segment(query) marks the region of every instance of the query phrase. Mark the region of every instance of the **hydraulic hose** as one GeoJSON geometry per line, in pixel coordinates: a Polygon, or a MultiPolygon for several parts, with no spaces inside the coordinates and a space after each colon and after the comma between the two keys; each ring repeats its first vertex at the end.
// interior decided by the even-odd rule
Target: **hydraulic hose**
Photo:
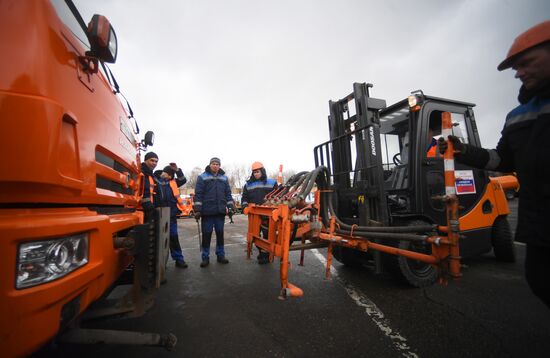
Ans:
{"type": "MultiPolygon", "coordinates": [[[[355,233],[360,236],[368,236],[374,238],[400,239],[407,240],[407,235],[398,235],[401,233],[414,233],[434,231],[438,226],[429,224],[425,225],[407,226],[366,226],[350,225],[343,222],[339,219],[333,206],[330,192],[322,192],[323,197],[321,211],[323,214],[323,218],[325,226],[328,226],[328,217],[327,213],[330,213],[330,216],[334,216],[342,232],[345,230],[355,233]],[[383,236],[377,235],[375,234],[378,233],[383,234],[383,236]],[[369,233],[372,233],[376,235],[370,235],[369,233]],[[396,235],[390,235],[388,234],[398,234],[396,235]]],[[[320,190],[324,190],[328,189],[328,168],[321,166],[312,171],[312,182],[317,182],[318,187],[320,190]],[[317,174],[322,173],[321,176],[317,174]]],[[[408,238],[412,240],[424,240],[426,236],[411,235],[408,238]]]]}

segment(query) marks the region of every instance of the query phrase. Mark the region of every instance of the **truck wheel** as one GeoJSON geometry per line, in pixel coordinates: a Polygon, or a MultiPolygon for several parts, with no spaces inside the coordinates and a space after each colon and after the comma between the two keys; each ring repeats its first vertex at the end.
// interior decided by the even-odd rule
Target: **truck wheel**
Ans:
{"type": "MultiPolygon", "coordinates": [[[[384,267],[397,278],[414,287],[426,287],[435,283],[439,276],[438,270],[432,265],[420,261],[404,258],[406,257],[387,254],[383,254],[383,259],[384,267]]],[[[409,241],[401,241],[397,244],[393,245],[401,249],[427,254],[431,254],[431,246],[428,244],[409,241]]],[[[410,225],[425,225],[427,222],[419,221],[413,221],[407,224],[410,225]]]]}
{"type": "Polygon", "coordinates": [[[332,253],[335,259],[347,267],[357,268],[362,266],[362,261],[361,256],[362,252],[355,250],[343,247],[338,246],[334,246],[332,253]]]}
{"type": "Polygon", "coordinates": [[[498,261],[507,262],[516,262],[516,257],[514,241],[507,218],[504,216],[498,216],[494,222],[492,228],[492,243],[495,256],[498,261]]]}

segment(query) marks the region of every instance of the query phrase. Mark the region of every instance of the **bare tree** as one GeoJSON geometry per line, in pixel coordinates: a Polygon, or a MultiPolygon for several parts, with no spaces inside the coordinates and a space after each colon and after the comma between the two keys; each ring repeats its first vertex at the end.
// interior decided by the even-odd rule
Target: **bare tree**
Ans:
{"type": "MultiPolygon", "coordinates": [[[[283,171],[282,175],[283,179],[283,184],[292,176],[297,173],[296,172],[295,170],[286,170],[288,171],[283,171]]],[[[268,177],[273,179],[277,180],[279,172],[277,171],[271,171],[268,175],[268,177]]]]}
{"type": "Polygon", "coordinates": [[[224,169],[228,178],[229,183],[232,190],[237,192],[242,193],[242,189],[248,178],[247,166],[242,165],[230,165],[224,169]]]}
{"type": "Polygon", "coordinates": [[[202,169],[198,167],[194,167],[190,173],[186,173],[187,181],[183,188],[192,189],[194,189],[196,185],[198,176],[202,173],[202,169]]]}

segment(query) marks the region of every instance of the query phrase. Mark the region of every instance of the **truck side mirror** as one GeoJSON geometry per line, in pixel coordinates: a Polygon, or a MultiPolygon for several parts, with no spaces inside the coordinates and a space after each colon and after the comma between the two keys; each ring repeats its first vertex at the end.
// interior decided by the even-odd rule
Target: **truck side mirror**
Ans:
{"type": "Polygon", "coordinates": [[[114,30],[107,18],[101,15],[95,14],[92,18],[88,25],[87,33],[91,46],[91,50],[88,56],[95,57],[104,62],[111,63],[115,63],[117,55],[117,38],[114,30]]]}

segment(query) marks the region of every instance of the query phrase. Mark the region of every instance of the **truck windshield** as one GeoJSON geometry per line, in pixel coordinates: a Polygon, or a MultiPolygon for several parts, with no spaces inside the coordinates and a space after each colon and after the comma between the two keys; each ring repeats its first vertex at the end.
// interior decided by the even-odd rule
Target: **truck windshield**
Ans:
{"type": "Polygon", "coordinates": [[[64,0],[50,0],[55,9],[58,15],[61,20],[71,31],[78,40],[84,45],[86,49],[90,49],[90,44],[86,33],[79,19],[80,15],[79,14],[75,14],[76,8],[71,9],[67,2],[64,0]]]}

